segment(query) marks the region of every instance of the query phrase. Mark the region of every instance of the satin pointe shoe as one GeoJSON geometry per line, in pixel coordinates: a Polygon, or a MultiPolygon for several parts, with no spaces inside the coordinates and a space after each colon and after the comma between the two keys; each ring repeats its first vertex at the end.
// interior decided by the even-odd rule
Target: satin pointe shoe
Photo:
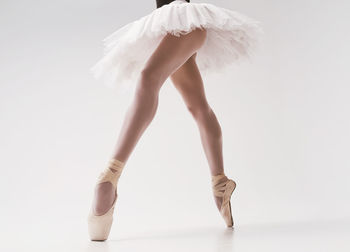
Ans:
{"type": "Polygon", "coordinates": [[[92,207],[91,208],[87,219],[88,223],[88,231],[90,238],[90,240],[95,241],[103,241],[107,239],[109,235],[113,220],[113,214],[118,195],[116,191],[118,181],[124,166],[124,163],[116,159],[111,159],[108,166],[99,176],[96,185],[105,182],[110,182],[113,186],[113,188],[116,193],[114,201],[111,207],[105,214],[101,215],[96,215],[92,207]],[[114,171],[110,170],[113,169],[114,171]]]}
{"type": "Polygon", "coordinates": [[[222,198],[222,202],[220,210],[219,210],[221,215],[226,223],[227,227],[233,227],[234,222],[233,221],[232,215],[231,204],[230,199],[232,194],[236,187],[236,182],[231,179],[227,178],[224,174],[220,174],[218,175],[212,176],[212,180],[211,178],[213,192],[216,197],[220,197],[222,198]],[[224,180],[222,181],[220,183],[220,180],[224,180]]]}

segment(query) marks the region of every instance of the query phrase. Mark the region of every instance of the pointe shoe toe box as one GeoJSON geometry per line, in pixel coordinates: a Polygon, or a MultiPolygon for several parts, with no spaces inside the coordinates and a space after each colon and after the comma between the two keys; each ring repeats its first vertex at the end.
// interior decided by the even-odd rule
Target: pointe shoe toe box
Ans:
{"type": "Polygon", "coordinates": [[[113,220],[113,206],[106,214],[98,216],[99,215],[94,215],[91,211],[88,217],[88,229],[89,235],[91,240],[96,241],[102,241],[107,239],[110,232],[111,227],[113,220]]]}

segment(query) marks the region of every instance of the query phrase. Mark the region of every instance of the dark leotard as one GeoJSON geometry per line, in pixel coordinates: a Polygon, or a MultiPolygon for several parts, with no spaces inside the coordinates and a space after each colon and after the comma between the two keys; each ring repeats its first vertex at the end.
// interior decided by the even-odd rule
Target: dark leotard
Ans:
{"type": "MultiPolygon", "coordinates": [[[[176,0],[156,0],[156,2],[157,8],[158,8],[166,4],[168,4],[176,0]]],[[[190,0],[185,0],[188,2],[190,2],[190,0]]]]}

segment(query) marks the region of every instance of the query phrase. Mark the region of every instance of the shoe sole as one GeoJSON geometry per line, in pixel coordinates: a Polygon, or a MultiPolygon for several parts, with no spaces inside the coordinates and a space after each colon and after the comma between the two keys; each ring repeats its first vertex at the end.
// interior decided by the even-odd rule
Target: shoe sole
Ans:
{"type": "Polygon", "coordinates": [[[232,227],[234,226],[234,222],[232,216],[231,200],[231,197],[236,187],[236,183],[234,181],[234,187],[233,187],[231,192],[230,193],[230,198],[229,205],[231,220],[232,226],[231,225],[227,227],[232,227]]]}
{"type": "Polygon", "coordinates": [[[232,226],[228,226],[230,227],[233,227],[234,225],[233,219],[232,216],[231,203],[229,203],[230,209],[231,220],[232,226]]]}

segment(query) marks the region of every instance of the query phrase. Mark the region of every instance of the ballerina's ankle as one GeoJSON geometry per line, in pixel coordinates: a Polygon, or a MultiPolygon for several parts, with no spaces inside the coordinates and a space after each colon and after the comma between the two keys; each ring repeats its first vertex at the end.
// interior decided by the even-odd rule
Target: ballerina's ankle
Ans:
{"type": "Polygon", "coordinates": [[[108,167],[113,173],[115,173],[119,171],[120,172],[122,171],[125,165],[125,161],[124,163],[123,161],[122,161],[114,158],[110,159],[108,167]]]}

